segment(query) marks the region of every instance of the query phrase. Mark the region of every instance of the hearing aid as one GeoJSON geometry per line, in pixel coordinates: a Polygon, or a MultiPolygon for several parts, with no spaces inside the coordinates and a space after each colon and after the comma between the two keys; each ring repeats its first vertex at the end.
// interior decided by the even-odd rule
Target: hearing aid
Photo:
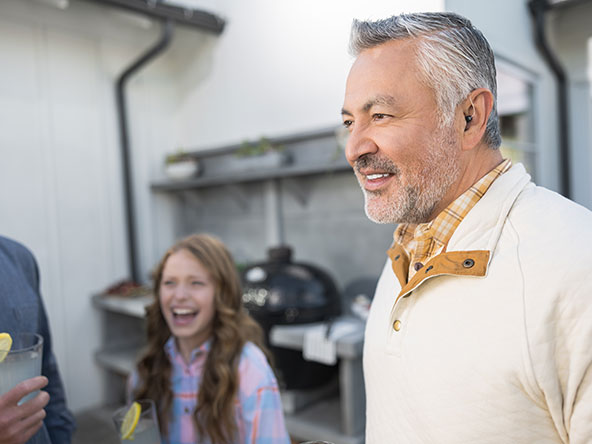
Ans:
{"type": "MultiPolygon", "coordinates": [[[[467,131],[471,122],[473,119],[473,114],[469,115],[465,115],[466,126],[465,127],[465,131],[467,131]]],[[[470,109],[472,109],[474,114],[474,105],[472,101],[473,100],[469,98],[471,105],[470,109]]]]}

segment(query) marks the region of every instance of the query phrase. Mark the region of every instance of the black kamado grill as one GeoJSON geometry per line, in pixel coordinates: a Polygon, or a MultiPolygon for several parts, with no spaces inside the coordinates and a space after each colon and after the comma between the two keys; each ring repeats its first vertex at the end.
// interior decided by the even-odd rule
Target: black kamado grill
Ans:
{"type": "Polygon", "coordinates": [[[333,280],[327,273],[315,266],[303,263],[295,263],[291,261],[292,251],[290,247],[281,246],[268,250],[268,262],[250,265],[243,272],[243,303],[251,315],[263,328],[267,344],[273,355],[280,385],[285,390],[316,388],[326,383],[334,377],[337,367],[304,360],[301,351],[271,346],[269,339],[271,328],[275,325],[293,325],[329,321],[340,313],[340,297],[333,280]]]}

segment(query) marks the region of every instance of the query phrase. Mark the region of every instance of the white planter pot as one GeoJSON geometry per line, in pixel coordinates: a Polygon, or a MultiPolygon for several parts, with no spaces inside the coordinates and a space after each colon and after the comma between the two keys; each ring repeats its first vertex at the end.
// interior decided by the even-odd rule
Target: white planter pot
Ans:
{"type": "Polygon", "coordinates": [[[232,156],[226,160],[228,169],[235,171],[248,171],[260,169],[268,169],[281,167],[289,163],[291,159],[287,152],[280,151],[270,151],[260,155],[240,156],[232,156]]]}
{"type": "Polygon", "coordinates": [[[199,166],[199,162],[196,160],[185,160],[171,163],[165,165],[165,173],[170,179],[175,180],[185,180],[194,177],[198,175],[200,171],[199,166]]]}

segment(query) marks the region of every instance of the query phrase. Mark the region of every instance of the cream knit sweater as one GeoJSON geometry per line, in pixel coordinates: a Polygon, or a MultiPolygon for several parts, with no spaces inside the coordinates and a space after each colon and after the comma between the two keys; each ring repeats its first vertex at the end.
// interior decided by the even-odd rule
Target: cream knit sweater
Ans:
{"type": "Polygon", "coordinates": [[[366,444],[432,443],[437,444],[499,444],[592,443],[592,212],[546,189],[534,186],[521,164],[517,164],[499,178],[460,224],[449,243],[447,256],[435,262],[428,272],[430,262],[418,273],[426,273],[422,281],[403,290],[392,269],[394,258],[387,261],[376,291],[366,329],[364,362],[367,402],[366,444]]]}

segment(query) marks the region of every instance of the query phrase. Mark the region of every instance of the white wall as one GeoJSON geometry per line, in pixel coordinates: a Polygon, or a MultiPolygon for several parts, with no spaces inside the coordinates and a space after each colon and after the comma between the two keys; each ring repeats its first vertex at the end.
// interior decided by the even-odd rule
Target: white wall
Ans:
{"type": "Polygon", "coordinates": [[[65,383],[70,406],[76,411],[95,404],[103,397],[102,373],[95,365],[92,354],[100,346],[99,313],[91,307],[90,296],[127,275],[126,251],[118,138],[114,108],[113,78],[154,39],[155,32],[134,27],[120,16],[85,2],[73,2],[68,10],[62,11],[34,1],[21,0],[0,2],[0,175],[0,232],[24,243],[33,251],[39,261],[43,294],[54,338],[55,350],[65,383]]]}
{"type": "Polygon", "coordinates": [[[258,138],[262,135],[272,136],[332,126],[339,123],[346,76],[352,61],[347,51],[350,25],[353,19],[383,18],[397,13],[425,10],[442,10],[443,0],[400,1],[376,0],[370,2],[330,0],[324,1],[227,0],[221,4],[221,12],[227,19],[227,27],[217,43],[207,77],[185,97],[177,117],[179,143],[188,146],[199,147],[238,142],[244,138],[258,138]]]}
{"type": "Polygon", "coordinates": [[[552,13],[548,25],[552,31],[551,37],[551,43],[568,74],[569,89],[568,104],[568,122],[570,133],[570,163],[572,174],[572,181],[573,199],[592,209],[592,180],[590,172],[592,171],[592,28],[592,3],[588,2],[575,5],[552,13]]]}

